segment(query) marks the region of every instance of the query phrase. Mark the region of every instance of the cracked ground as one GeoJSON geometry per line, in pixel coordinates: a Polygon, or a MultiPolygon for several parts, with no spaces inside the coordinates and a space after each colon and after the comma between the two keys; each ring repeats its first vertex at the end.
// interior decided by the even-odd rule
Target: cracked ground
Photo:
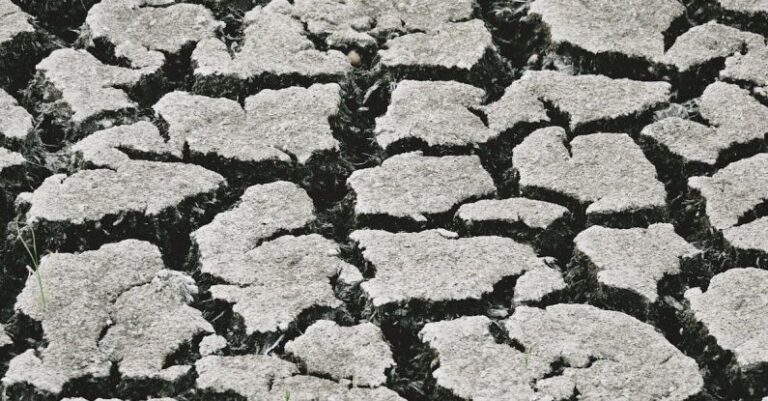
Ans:
{"type": "Polygon", "coordinates": [[[1,401],[768,401],[768,2],[753,0],[0,0],[0,369],[1,401]]]}

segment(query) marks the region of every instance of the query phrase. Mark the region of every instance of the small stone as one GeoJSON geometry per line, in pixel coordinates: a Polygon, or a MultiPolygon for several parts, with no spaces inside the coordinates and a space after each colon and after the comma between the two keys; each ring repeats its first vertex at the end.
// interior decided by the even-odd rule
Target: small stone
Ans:
{"type": "Polygon", "coordinates": [[[497,101],[485,107],[490,128],[497,132],[504,132],[522,124],[542,124],[551,122],[547,112],[550,107],[568,116],[570,130],[574,132],[593,130],[597,126],[633,117],[666,105],[670,98],[671,86],[665,82],[647,82],[624,79],[613,79],[600,75],[570,75],[554,71],[528,71],[519,79],[506,88],[504,95],[497,101]]]}
{"type": "Polygon", "coordinates": [[[566,288],[566,284],[561,272],[550,267],[538,267],[524,273],[515,283],[513,300],[516,305],[530,303],[542,302],[546,297],[566,288]]]}
{"type": "Polygon", "coordinates": [[[155,125],[149,122],[142,121],[131,125],[119,126],[95,132],[75,144],[70,148],[70,152],[89,164],[99,168],[107,168],[115,170],[132,161],[122,150],[128,150],[135,152],[172,159],[181,160],[183,156],[182,151],[169,146],[155,125]]]}
{"type": "Polygon", "coordinates": [[[474,114],[471,109],[480,107],[485,95],[483,90],[469,85],[451,81],[416,81],[407,80],[399,82],[392,95],[386,115],[376,118],[375,136],[378,143],[384,150],[400,142],[419,141],[430,147],[472,146],[486,142],[497,134],[487,128],[480,117],[474,114]]]}
{"type": "Polygon", "coordinates": [[[452,208],[469,199],[494,195],[495,188],[492,178],[483,168],[477,156],[449,156],[437,157],[423,156],[419,151],[389,157],[380,166],[354,171],[346,182],[356,195],[355,213],[359,216],[375,216],[384,215],[389,217],[416,220],[424,220],[427,216],[449,212],[452,208]]]}
{"type": "Polygon", "coordinates": [[[478,300],[485,294],[492,293],[494,285],[505,278],[518,276],[526,271],[547,266],[542,259],[538,258],[532,248],[508,238],[489,236],[462,238],[447,238],[436,230],[429,230],[416,233],[393,233],[375,230],[358,230],[349,235],[362,252],[362,257],[375,268],[375,277],[362,283],[361,287],[376,308],[389,304],[405,304],[413,299],[428,302],[478,300]]]}
{"type": "Polygon", "coordinates": [[[115,307],[115,303],[120,295],[134,287],[150,283],[158,272],[164,268],[159,250],[149,243],[135,240],[127,240],[119,243],[105,245],[97,250],[78,254],[54,253],[44,256],[37,271],[44,285],[42,294],[36,276],[30,275],[22,292],[18,297],[15,307],[17,312],[41,323],[47,345],[40,352],[30,349],[11,360],[8,371],[2,381],[5,387],[28,385],[40,391],[59,394],[65,384],[74,379],[89,376],[96,379],[109,377],[111,364],[109,355],[100,348],[99,340],[115,307]]]}
{"type": "Polygon", "coordinates": [[[619,312],[601,310],[592,306],[559,304],[542,309],[521,306],[503,323],[510,340],[520,344],[524,351],[496,341],[490,330],[491,320],[483,316],[463,317],[456,320],[428,323],[418,335],[437,355],[441,364],[432,373],[438,387],[446,390],[458,397],[480,401],[548,400],[568,399],[577,394],[584,400],[621,399],[636,401],[657,400],[682,401],[703,391],[704,384],[695,361],[679,351],[651,326],[619,312]],[[562,371],[553,371],[553,365],[564,365],[562,371]]]}
{"type": "Polygon", "coordinates": [[[723,230],[737,225],[740,218],[768,200],[768,154],[760,154],[731,163],[711,176],[700,176],[688,178],[688,186],[698,191],[706,202],[705,211],[711,226],[718,230],[723,230]]]}
{"type": "Polygon", "coordinates": [[[335,81],[341,79],[352,67],[343,53],[332,49],[326,52],[315,49],[311,40],[307,38],[302,23],[288,15],[257,6],[245,14],[243,21],[243,44],[231,55],[225,43],[218,39],[207,39],[200,41],[192,54],[192,62],[195,67],[194,74],[199,83],[207,78],[230,77],[240,80],[256,80],[271,76],[284,80],[292,79],[297,76],[310,81],[335,81]]]}
{"type": "Polygon", "coordinates": [[[467,21],[441,25],[432,31],[413,33],[394,38],[386,42],[383,49],[378,51],[381,65],[384,69],[407,72],[411,69],[417,69],[434,70],[436,74],[448,70],[468,74],[475,68],[480,65],[487,53],[495,53],[496,49],[490,33],[485,27],[483,21],[476,19],[467,21]]]}
{"type": "Polygon", "coordinates": [[[676,41],[658,61],[662,63],[674,65],[679,72],[685,72],[715,59],[728,57],[735,54],[739,54],[745,48],[764,48],[764,38],[760,35],[743,31],[712,21],[702,25],[695,26],[676,39],[676,41]]]}
{"type": "Polygon", "coordinates": [[[200,342],[198,349],[202,357],[219,354],[228,346],[227,339],[219,335],[206,335],[200,342]]]}
{"type": "Polygon", "coordinates": [[[728,270],[713,277],[706,291],[696,287],[685,292],[685,297],[690,303],[695,319],[702,323],[709,333],[717,341],[717,345],[725,350],[733,352],[738,366],[745,371],[758,369],[768,362],[768,310],[768,294],[765,290],[768,286],[768,271],[754,268],[738,268],[728,270]]]}
{"type": "Polygon", "coordinates": [[[362,61],[360,54],[353,50],[348,53],[347,56],[350,64],[355,67],[359,67],[361,65],[362,61]]]}
{"type": "Polygon", "coordinates": [[[350,327],[340,327],[334,321],[322,320],[313,324],[298,338],[288,342],[284,349],[305,364],[309,374],[329,375],[333,380],[351,380],[353,386],[368,387],[376,387],[384,385],[387,379],[386,371],[395,366],[392,352],[381,331],[378,327],[370,323],[365,323],[350,327]]]}
{"type": "Polygon", "coordinates": [[[33,118],[24,108],[20,106],[15,99],[6,92],[0,89],[0,135],[8,140],[22,141],[28,138],[32,133],[34,127],[33,118]]]}
{"type": "Polygon", "coordinates": [[[566,132],[557,126],[537,130],[525,138],[513,151],[513,165],[521,178],[519,184],[523,194],[532,195],[542,189],[572,198],[585,205],[588,218],[616,214],[633,214],[643,212],[657,212],[664,209],[666,194],[664,186],[657,178],[655,168],[645,157],[639,146],[626,134],[604,133],[576,136],[568,147],[566,132]]]}
{"type": "Polygon", "coordinates": [[[179,54],[184,47],[192,45],[204,39],[214,38],[217,31],[224,27],[223,23],[215,20],[212,12],[201,5],[191,4],[168,4],[161,7],[143,6],[145,2],[141,0],[103,0],[90,8],[85,22],[86,36],[90,43],[102,41],[115,46],[115,53],[127,53],[133,67],[145,66],[147,59],[157,59],[164,63],[165,55],[162,53],[179,54]]]}
{"type": "Polygon", "coordinates": [[[651,60],[664,54],[664,34],[675,20],[683,16],[686,8],[675,0],[628,0],[620,3],[609,0],[585,0],[574,3],[568,0],[535,0],[530,4],[529,15],[539,16],[548,29],[551,42],[557,46],[572,46],[586,51],[594,55],[616,53],[630,57],[651,60]]]}
{"type": "Polygon", "coordinates": [[[592,226],[578,234],[574,240],[576,251],[585,256],[594,267],[597,281],[602,285],[631,291],[640,295],[649,303],[654,303],[659,299],[658,282],[667,277],[681,274],[681,260],[693,258],[699,255],[700,251],[675,233],[674,228],[671,224],[653,224],[646,228],[615,229],[598,226],[592,226]]]}
{"type": "Polygon", "coordinates": [[[173,92],[163,97],[153,108],[168,124],[169,144],[179,152],[186,148],[193,154],[202,157],[217,155],[222,158],[251,163],[278,160],[289,164],[294,156],[303,165],[313,156],[326,152],[338,152],[339,142],[334,138],[330,120],[340,113],[341,100],[341,88],[336,84],[315,84],[308,88],[295,87],[279,90],[264,90],[246,99],[244,108],[236,101],[224,98],[213,98],[189,94],[185,92],[173,92]]]}

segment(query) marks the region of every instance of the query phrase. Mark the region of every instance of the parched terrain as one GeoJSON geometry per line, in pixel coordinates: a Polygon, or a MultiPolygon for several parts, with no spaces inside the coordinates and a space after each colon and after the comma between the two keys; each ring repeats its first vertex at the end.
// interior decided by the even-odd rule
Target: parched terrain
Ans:
{"type": "Polygon", "coordinates": [[[0,327],[0,401],[768,401],[768,1],[751,0],[0,0],[0,327]]]}

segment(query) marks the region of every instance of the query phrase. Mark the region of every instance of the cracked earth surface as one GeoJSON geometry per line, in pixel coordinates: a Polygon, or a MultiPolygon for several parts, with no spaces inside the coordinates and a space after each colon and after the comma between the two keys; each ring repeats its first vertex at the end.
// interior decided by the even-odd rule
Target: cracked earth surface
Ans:
{"type": "Polygon", "coordinates": [[[768,2],[751,0],[105,0],[0,0],[0,307],[0,401],[767,401],[768,391],[768,2]]]}

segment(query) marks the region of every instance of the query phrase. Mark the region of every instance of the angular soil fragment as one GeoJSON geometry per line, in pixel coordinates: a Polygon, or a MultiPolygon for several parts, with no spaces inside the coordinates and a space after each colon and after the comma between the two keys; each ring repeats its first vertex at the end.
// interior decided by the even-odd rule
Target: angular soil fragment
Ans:
{"type": "Polygon", "coordinates": [[[764,62],[768,56],[768,46],[759,46],[748,49],[746,53],[737,53],[732,56],[727,58],[725,62],[725,67],[720,73],[720,78],[724,80],[739,83],[748,83],[754,85],[763,87],[768,86],[768,67],[764,62]]]}
{"type": "Polygon", "coordinates": [[[298,338],[288,342],[285,346],[286,352],[292,355],[302,363],[310,374],[328,375],[334,380],[350,380],[353,386],[368,387],[376,387],[384,385],[387,379],[386,371],[395,365],[391,350],[380,329],[371,323],[365,323],[349,327],[338,326],[334,321],[322,320],[313,324],[298,338]]]}
{"type": "Polygon", "coordinates": [[[570,131],[580,133],[601,129],[606,130],[634,120],[643,114],[666,105],[670,98],[671,86],[665,82],[646,82],[623,79],[613,79],[600,75],[582,75],[574,76],[554,71],[527,71],[522,78],[511,84],[499,100],[485,107],[490,128],[497,132],[504,132],[512,129],[521,124],[540,124],[552,122],[548,114],[548,109],[553,109],[567,118],[570,131]]]}
{"type": "Polygon", "coordinates": [[[54,396],[65,391],[65,386],[76,379],[85,380],[84,384],[98,385],[98,380],[109,377],[111,365],[110,358],[99,345],[101,334],[110,324],[116,301],[120,295],[134,287],[150,283],[158,272],[164,268],[159,250],[151,244],[135,240],[127,240],[119,243],[104,245],[100,249],[79,254],[55,253],[43,257],[38,271],[43,291],[36,277],[30,275],[22,292],[18,297],[15,307],[16,311],[42,324],[43,335],[48,345],[40,352],[30,349],[13,359],[2,382],[11,399],[15,397],[24,398],[28,385],[34,393],[44,393],[54,396]]]}
{"type": "MultiPolygon", "coordinates": [[[[639,147],[625,134],[603,133],[579,136],[575,138],[568,144],[565,131],[557,126],[538,130],[528,136],[513,152],[513,164],[520,177],[520,188],[523,194],[532,197],[548,197],[573,199],[579,204],[575,207],[583,208],[589,221],[595,223],[605,219],[624,218],[657,219],[664,214],[666,193],[663,184],[658,181],[654,166],[647,160],[639,147]]],[[[623,224],[619,220],[604,222],[608,224],[623,224]]]]}
{"type": "Polygon", "coordinates": [[[338,81],[352,68],[344,54],[336,50],[322,51],[315,48],[313,42],[307,38],[302,22],[275,10],[276,7],[256,7],[245,14],[243,21],[244,28],[242,44],[236,49],[228,49],[226,44],[218,39],[208,39],[200,41],[192,54],[196,82],[194,91],[204,94],[239,94],[239,90],[233,90],[232,86],[286,87],[291,85],[338,81]]]}
{"type": "Polygon", "coordinates": [[[440,0],[411,0],[396,2],[368,2],[364,0],[354,0],[348,1],[332,0],[320,2],[308,0],[298,0],[293,2],[292,6],[280,5],[293,16],[300,19],[306,26],[310,34],[323,38],[328,46],[336,48],[371,48],[388,35],[407,32],[432,30],[446,23],[472,19],[473,5],[472,0],[460,0],[447,3],[440,0]]]}
{"type": "Polygon", "coordinates": [[[619,312],[601,310],[592,306],[559,304],[542,309],[518,307],[513,315],[503,323],[510,340],[520,345],[522,350],[504,343],[497,343],[490,329],[492,321],[486,317],[478,316],[427,324],[419,335],[439,357],[440,365],[433,373],[439,390],[462,398],[480,401],[510,401],[524,399],[567,399],[576,396],[583,400],[623,399],[635,401],[667,400],[683,401],[703,390],[703,381],[695,361],[682,354],[651,326],[619,312]]]}
{"type": "Polygon", "coordinates": [[[89,45],[110,49],[118,59],[127,59],[134,69],[165,64],[165,54],[178,54],[185,48],[207,38],[215,38],[216,32],[225,26],[222,22],[216,21],[211,11],[200,5],[188,4],[172,4],[161,7],[154,7],[145,0],[104,0],[93,6],[88,13],[84,28],[84,36],[89,45]]]}
{"type": "Polygon", "coordinates": [[[0,349],[1,349],[12,344],[13,344],[13,340],[7,335],[5,330],[2,324],[0,324],[0,349]]]}
{"type": "MultiPolygon", "coordinates": [[[[574,261],[588,275],[596,279],[599,284],[613,289],[626,290],[641,297],[641,302],[648,304],[655,303],[660,296],[658,288],[661,281],[680,275],[682,260],[694,258],[700,254],[699,250],[676,234],[671,224],[653,224],[646,228],[614,229],[597,226],[592,226],[578,234],[575,239],[575,249],[578,255],[574,261]]],[[[606,298],[614,296],[618,299],[608,300],[623,304],[632,302],[631,298],[621,293],[613,294],[605,293],[606,298]]],[[[605,287],[600,291],[607,292],[605,287]]]]}
{"type": "Polygon", "coordinates": [[[482,234],[487,234],[510,236],[519,241],[530,242],[539,250],[549,255],[560,256],[569,253],[564,243],[571,234],[572,217],[568,209],[559,205],[542,201],[522,198],[497,199],[484,200],[462,205],[458,210],[454,218],[461,224],[462,229],[475,235],[482,234]]]}
{"type": "Polygon", "coordinates": [[[76,50],[67,48],[55,51],[36,66],[37,75],[29,88],[34,98],[39,100],[38,110],[42,115],[43,120],[52,125],[56,132],[50,133],[43,140],[48,143],[58,144],[76,139],[106,126],[111,126],[115,121],[134,114],[138,106],[126,91],[134,91],[141,87],[147,87],[159,72],[159,63],[138,68],[128,68],[104,64],[85,50],[76,50]]]}
{"type": "Polygon", "coordinates": [[[413,143],[430,148],[446,148],[475,146],[486,142],[497,134],[487,128],[480,117],[472,112],[472,108],[479,108],[486,92],[481,89],[466,84],[450,81],[416,81],[406,80],[399,83],[393,93],[386,115],[376,118],[375,138],[379,146],[386,150],[396,147],[406,147],[413,143]]]}
{"type": "MultiPolygon", "coordinates": [[[[172,398],[165,397],[161,398],[148,398],[147,401],[176,401],[176,399],[172,398]]],[[[78,397],[76,398],[65,398],[60,401],[90,401],[84,398],[78,397]]],[[[93,401],[122,401],[122,400],[114,398],[106,399],[100,398],[98,398],[93,401]]]]}
{"type": "Polygon", "coordinates": [[[538,258],[532,248],[508,238],[491,236],[483,237],[459,238],[457,234],[441,229],[424,231],[417,233],[393,233],[375,230],[355,230],[350,236],[362,252],[362,257],[375,271],[375,276],[360,285],[373,307],[378,308],[389,304],[404,305],[411,301],[436,302],[480,300],[483,295],[491,293],[494,285],[506,278],[518,276],[526,271],[541,267],[547,267],[543,259],[538,258]]]}
{"type": "Polygon", "coordinates": [[[675,0],[630,0],[619,3],[609,0],[587,0],[574,3],[567,0],[536,0],[530,6],[529,15],[539,16],[549,31],[550,41],[558,49],[578,48],[593,55],[609,54],[613,53],[633,58],[653,59],[664,54],[664,34],[671,26],[674,21],[684,15],[685,7],[675,0]]]}
{"type": "Polygon", "coordinates": [[[762,268],[768,268],[768,217],[764,217],[745,224],[723,230],[723,236],[728,246],[736,252],[736,257],[738,265],[745,265],[749,263],[756,264],[762,268]]]}
{"type": "Polygon", "coordinates": [[[748,217],[768,201],[768,154],[759,154],[749,158],[733,162],[710,177],[704,176],[691,177],[688,181],[688,186],[699,192],[706,202],[705,212],[711,226],[720,231],[738,225],[741,219],[748,217]]]}
{"type": "Polygon", "coordinates": [[[488,64],[497,63],[497,51],[490,33],[485,27],[482,20],[475,19],[468,21],[440,25],[433,30],[409,34],[392,39],[386,42],[383,49],[378,51],[379,63],[384,70],[392,72],[396,75],[413,79],[425,79],[429,77],[440,77],[440,79],[453,79],[465,82],[474,82],[483,68],[490,68],[488,64]]]}
{"type": "Polygon", "coordinates": [[[33,134],[34,125],[32,116],[22,107],[18,104],[16,100],[6,92],[0,89],[0,133],[3,143],[18,144],[28,141],[33,134]]]}
{"type": "Polygon", "coordinates": [[[31,16],[25,13],[15,4],[10,0],[0,0],[0,89],[20,89],[25,85],[30,73],[34,66],[51,48],[50,38],[43,34],[37,32],[31,22],[31,16]]]}
{"type": "Polygon", "coordinates": [[[348,178],[347,183],[356,196],[355,213],[359,219],[372,220],[378,218],[397,219],[419,223],[427,223],[428,216],[446,213],[464,201],[494,195],[495,189],[492,178],[483,168],[477,156],[451,156],[435,157],[423,156],[419,151],[394,156],[385,160],[380,166],[356,171],[348,178]]]}
{"type": "Polygon", "coordinates": [[[534,304],[543,302],[549,297],[566,288],[566,284],[561,272],[549,267],[538,267],[524,273],[515,283],[513,300],[516,305],[525,304],[534,304]]]}
{"type": "Polygon", "coordinates": [[[199,352],[202,357],[219,354],[227,348],[228,344],[226,338],[222,336],[213,334],[203,337],[199,344],[199,352]]]}
{"type": "Polygon", "coordinates": [[[708,334],[714,338],[717,347],[732,352],[737,369],[730,374],[746,376],[743,384],[747,387],[750,394],[765,394],[768,390],[768,384],[765,380],[765,373],[768,366],[768,317],[768,294],[765,290],[768,286],[768,271],[754,268],[737,268],[718,274],[711,280],[707,289],[694,288],[686,291],[685,296],[689,302],[695,320],[701,323],[708,334]]]}
{"type": "Polygon", "coordinates": [[[359,400],[382,401],[404,401],[394,392],[384,388],[370,389],[350,388],[346,385],[316,377],[298,375],[299,371],[295,365],[272,356],[252,355],[222,357],[212,356],[203,358],[196,362],[196,369],[199,374],[195,387],[204,395],[219,396],[226,394],[242,397],[249,401],[307,401],[322,400],[355,401],[359,400]]]}
{"type": "Polygon", "coordinates": [[[721,59],[737,54],[746,49],[756,49],[763,48],[766,40],[760,35],[743,31],[713,21],[692,28],[676,39],[676,41],[657,62],[673,65],[679,72],[685,72],[714,60],[721,59]]]}
{"type": "Polygon", "coordinates": [[[339,142],[334,138],[331,120],[339,116],[342,100],[340,87],[336,84],[315,84],[308,88],[295,87],[279,90],[265,90],[246,99],[244,108],[235,101],[223,98],[212,98],[180,92],[173,92],[163,97],[153,108],[168,123],[169,145],[180,152],[187,148],[193,158],[209,158],[222,161],[230,167],[223,170],[236,169],[232,174],[239,177],[257,174],[248,171],[266,170],[263,165],[260,169],[258,164],[271,165],[281,164],[290,165],[294,160],[302,165],[323,154],[335,154],[339,148],[339,142]]]}
{"type": "Polygon", "coordinates": [[[749,0],[716,0],[724,10],[751,14],[768,13],[768,5],[761,1],[749,0]]]}
{"type": "Polygon", "coordinates": [[[126,152],[133,154],[138,154],[170,161],[179,160],[183,157],[181,150],[173,147],[168,144],[154,124],[145,121],[141,121],[134,124],[114,127],[96,132],[74,144],[69,150],[76,162],[84,162],[88,167],[105,168],[117,170],[122,166],[134,162],[126,152]]]}

